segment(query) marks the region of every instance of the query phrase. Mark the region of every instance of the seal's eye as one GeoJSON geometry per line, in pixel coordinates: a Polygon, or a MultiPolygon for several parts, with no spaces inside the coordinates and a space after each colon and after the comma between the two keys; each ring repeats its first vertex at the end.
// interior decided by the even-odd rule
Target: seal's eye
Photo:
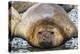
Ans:
{"type": "Polygon", "coordinates": [[[54,34],[54,32],[50,32],[50,34],[54,34]]]}
{"type": "Polygon", "coordinates": [[[42,32],[38,32],[38,34],[42,34],[42,32]]]}

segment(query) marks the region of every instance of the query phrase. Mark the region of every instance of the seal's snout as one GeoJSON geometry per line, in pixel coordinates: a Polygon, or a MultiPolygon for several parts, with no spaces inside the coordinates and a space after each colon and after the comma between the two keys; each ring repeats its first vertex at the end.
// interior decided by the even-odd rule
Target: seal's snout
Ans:
{"type": "Polygon", "coordinates": [[[38,32],[40,43],[39,41],[39,45],[43,48],[52,47],[52,39],[51,39],[53,35],[54,37],[54,32],[52,31],[40,31],[38,32]]]}
{"type": "Polygon", "coordinates": [[[54,32],[52,31],[39,31],[38,34],[38,36],[42,43],[43,42],[51,42],[51,39],[53,35],[54,37],[54,32]]]}

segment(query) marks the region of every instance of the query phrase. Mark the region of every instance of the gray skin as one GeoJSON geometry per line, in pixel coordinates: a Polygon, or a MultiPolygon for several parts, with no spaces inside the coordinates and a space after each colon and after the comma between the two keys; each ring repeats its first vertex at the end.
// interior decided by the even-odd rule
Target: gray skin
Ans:
{"type": "Polygon", "coordinates": [[[31,7],[23,14],[21,22],[17,25],[14,32],[15,32],[15,35],[19,35],[25,38],[32,46],[42,48],[56,47],[59,46],[64,43],[64,41],[69,39],[69,38],[77,36],[77,30],[75,26],[72,22],[68,17],[67,14],[63,8],[55,4],[51,4],[43,3],[45,4],[41,3],[37,3],[39,4],[35,4],[31,7]]]}

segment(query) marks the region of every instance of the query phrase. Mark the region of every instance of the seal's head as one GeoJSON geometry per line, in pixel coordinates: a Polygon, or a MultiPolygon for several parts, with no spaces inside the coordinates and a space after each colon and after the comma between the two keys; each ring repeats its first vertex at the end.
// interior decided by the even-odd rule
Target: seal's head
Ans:
{"type": "Polygon", "coordinates": [[[65,38],[62,36],[66,34],[62,34],[65,33],[56,25],[52,22],[51,22],[45,20],[41,20],[41,22],[36,23],[35,26],[31,26],[34,28],[32,33],[33,34],[29,36],[29,41],[30,39],[29,43],[30,41],[31,45],[41,48],[46,48],[55,47],[61,45],[64,41],[65,38]]]}

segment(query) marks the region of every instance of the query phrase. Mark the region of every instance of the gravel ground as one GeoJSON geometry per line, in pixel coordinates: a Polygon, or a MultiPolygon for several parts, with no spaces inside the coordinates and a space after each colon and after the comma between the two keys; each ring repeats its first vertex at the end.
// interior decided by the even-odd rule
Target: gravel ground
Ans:
{"type": "MultiPolygon", "coordinates": [[[[12,50],[10,51],[13,52],[29,52],[31,51],[27,49],[31,47],[25,40],[24,40],[20,38],[16,38],[18,37],[15,38],[10,42],[12,50]]],[[[65,48],[72,49],[77,49],[78,47],[78,38],[71,38],[70,40],[65,43],[63,48],[64,48],[67,49],[65,48]]],[[[73,22],[73,24],[74,22],[77,28],[78,25],[78,16],[77,9],[78,11],[77,7],[77,5],[75,8],[71,10],[68,14],[70,18],[73,22]]],[[[34,48],[32,51],[36,51],[34,48]]]]}

